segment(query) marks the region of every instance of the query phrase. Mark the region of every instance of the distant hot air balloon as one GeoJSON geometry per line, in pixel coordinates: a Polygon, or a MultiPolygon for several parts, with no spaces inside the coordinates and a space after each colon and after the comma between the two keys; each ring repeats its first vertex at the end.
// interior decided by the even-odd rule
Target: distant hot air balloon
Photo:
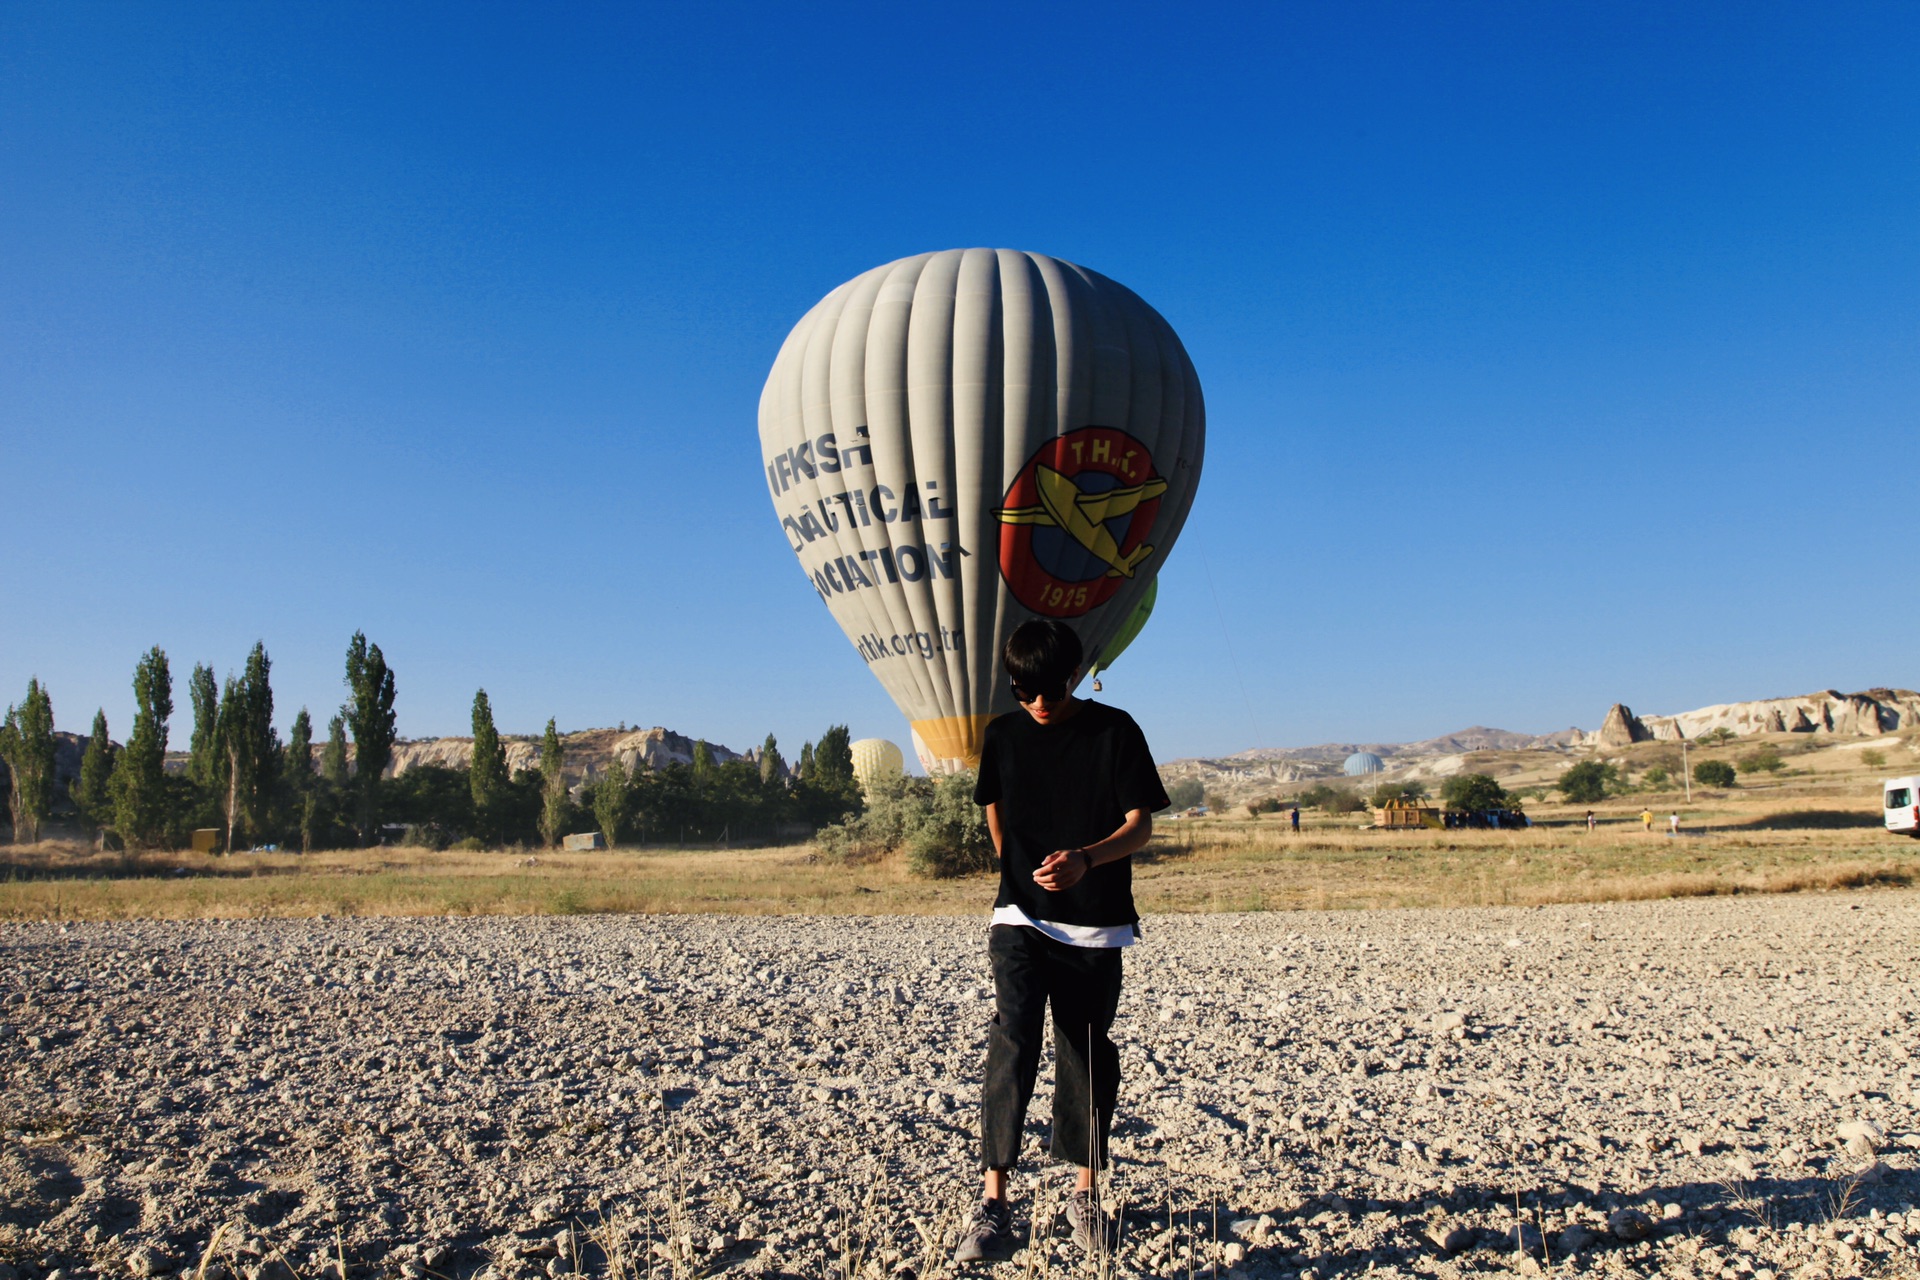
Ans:
{"type": "Polygon", "coordinates": [[[866,272],[829,293],[789,333],[762,392],[759,420],[765,475],[781,527],[814,589],[910,722],[916,752],[929,773],[950,772],[976,763],[986,722],[1015,706],[997,663],[1004,636],[1029,617],[1063,618],[1078,631],[1090,666],[1103,665],[1153,583],[1190,509],[1204,455],[1204,406],[1194,367],[1170,325],[1130,290],[1090,270],[1035,253],[974,249],[916,255],[866,272]]]}
{"type": "Polygon", "coordinates": [[[850,747],[854,775],[864,795],[872,798],[877,783],[904,774],[904,757],[899,747],[886,739],[869,738],[851,742],[850,747]]]}

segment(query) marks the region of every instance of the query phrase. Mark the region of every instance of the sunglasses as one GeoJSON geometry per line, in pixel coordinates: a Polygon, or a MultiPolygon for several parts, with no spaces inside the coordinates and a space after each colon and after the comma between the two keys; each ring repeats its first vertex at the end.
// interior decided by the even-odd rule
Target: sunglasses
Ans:
{"type": "Polygon", "coordinates": [[[1033,703],[1042,699],[1052,702],[1063,700],[1067,694],[1067,686],[1064,680],[1048,685],[1033,687],[1024,686],[1010,678],[1009,687],[1016,701],[1024,705],[1033,703]]]}

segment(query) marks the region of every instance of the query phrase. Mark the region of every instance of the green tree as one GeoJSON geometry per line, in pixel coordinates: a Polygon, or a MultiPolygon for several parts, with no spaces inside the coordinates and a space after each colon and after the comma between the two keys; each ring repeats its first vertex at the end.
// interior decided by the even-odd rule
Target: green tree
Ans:
{"type": "Polygon", "coordinates": [[[251,844],[266,835],[277,790],[282,750],[272,723],[273,701],[270,680],[271,663],[262,642],[255,642],[241,677],[226,680],[218,710],[216,736],[225,801],[228,853],[233,851],[243,827],[251,844]]]}
{"type": "Polygon", "coordinates": [[[297,714],[292,724],[284,754],[282,772],[283,786],[287,794],[290,824],[298,830],[302,853],[310,852],[317,825],[319,800],[313,766],[311,717],[304,706],[297,714]]]}
{"type": "Polygon", "coordinates": [[[1860,759],[1865,768],[1877,770],[1884,766],[1886,762],[1885,752],[1878,749],[1870,748],[1860,751],[1860,759]]]}
{"type": "Polygon", "coordinates": [[[384,821],[406,824],[404,843],[431,848],[443,848],[474,827],[474,810],[470,783],[465,771],[437,764],[416,764],[388,781],[382,796],[382,814],[384,821]]]}
{"type": "Polygon", "coordinates": [[[816,770],[814,750],[813,744],[809,741],[803,744],[797,769],[797,781],[809,784],[816,780],[816,770]]]}
{"type": "Polygon", "coordinates": [[[133,724],[111,780],[115,831],[130,848],[155,847],[167,837],[171,815],[164,761],[168,738],[168,723],[173,709],[171,680],[166,653],[155,645],[137,664],[133,682],[136,706],[133,724]]]}
{"type": "Polygon", "coordinates": [[[1466,813],[1483,812],[1511,807],[1513,798],[1489,775],[1480,773],[1457,774],[1442,783],[1442,799],[1448,810],[1466,813]]]}
{"type": "Polygon", "coordinates": [[[1198,778],[1181,778],[1168,785],[1167,792],[1170,801],[1169,810],[1179,812],[1199,805],[1204,798],[1204,785],[1198,778]]]}
{"type": "Polygon", "coordinates": [[[354,791],[356,823],[363,848],[375,843],[379,792],[396,737],[395,680],[378,645],[369,645],[363,632],[354,633],[346,656],[346,683],[351,695],[344,712],[354,741],[354,791]]]}
{"type": "Polygon", "coordinates": [[[503,838],[502,807],[507,801],[510,781],[505,750],[496,727],[488,695],[484,688],[477,690],[471,710],[472,746],[469,771],[469,783],[473,804],[476,834],[489,843],[498,842],[503,838]]]}
{"type": "Polygon", "coordinates": [[[336,714],[330,719],[328,740],[322,755],[321,775],[325,782],[338,794],[344,795],[350,784],[348,747],[345,714],[336,714]]]}
{"type": "Polygon", "coordinates": [[[112,824],[110,781],[116,758],[109,736],[106,717],[102,708],[96,712],[81,765],[79,785],[74,800],[82,822],[97,829],[112,824]]]}
{"type": "Polygon", "coordinates": [[[1735,765],[1724,761],[1704,761],[1693,767],[1693,780],[1704,786],[1719,788],[1730,788],[1737,785],[1735,765]]]}
{"type": "Polygon", "coordinates": [[[1618,775],[1613,765],[1597,760],[1587,760],[1574,764],[1562,773],[1556,785],[1570,804],[1589,804],[1601,801],[1618,782],[1618,775]]]}
{"type": "Polygon", "coordinates": [[[601,777],[594,786],[592,804],[596,822],[609,849],[617,846],[630,798],[629,775],[618,755],[614,755],[609,761],[601,777]]]}
{"type": "Polygon", "coordinates": [[[569,800],[564,770],[564,750],[557,732],[555,720],[550,718],[543,734],[540,767],[542,779],[542,803],[540,821],[540,833],[545,844],[550,847],[558,843],[568,816],[569,800]]]}
{"type": "Polygon", "coordinates": [[[760,775],[762,782],[770,785],[785,778],[785,763],[778,749],[775,735],[769,732],[763,744],[759,763],[760,775]]]}
{"type": "Polygon", "coordinates": [[[1646,786],[1655,789],[1663,788],[1670,780],[1669,770],[1664,766],[1656,765],[1648,769],[1643,776],[1643,781],[1646,786]]]}
{"type": "Polygon", "coordinates": [[[815,747],[814,757],[816,781],[824,790],[857,793],[850,747],[850,732],[846,725],[829,727],[815,747]]]}
{"type": "Polygon", "coordinates": [[[1718,726],[1702,735],[1699,741],[1701,745],[1710,747],[1724,744],[1732,741],[1736,736],[1733,730],[1726,726],[1718,726]]]}
{"type": "Polygon", "coordinates": [[[10,706],[0,727],[0,754],[10,770],[10,809],[15,843],[37,843],[42,822],[50,815],[53,801],[55,762],[54,718],[49,694],[36,678],[30,678],[25,699],[18,707],[10,706]]]}
{"type": "Polygon", "coordinates": [[[1771,744],[1762,744],[1740,758],[1738,762],[1738,770],[1749,773],[1778,772],[1784,767],[1785,762],[1779,750],[1771,744]]]}
{"type": "Polygon", "coordinates": [[[219,731],[220,690],[213,670],[206,665],[196,663],[189,678],[188,689],[193,716],[193,725],[189,742],[188,776],[195,784],[209,793],[218,793],[225,789],[224,782],[227,771],[218,739],[219,731]]]}

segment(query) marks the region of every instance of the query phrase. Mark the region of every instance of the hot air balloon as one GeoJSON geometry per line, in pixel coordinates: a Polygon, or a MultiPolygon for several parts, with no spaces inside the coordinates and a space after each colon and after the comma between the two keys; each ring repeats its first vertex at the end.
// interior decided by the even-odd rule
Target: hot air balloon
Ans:
{"type": "Polygon", "coordinates": [[[874,795],[876,786],[887,779],[898,777],[904,773],[904,756],[897,744],[884,739],[870,738],[855,741],[849,744],[855,778],[864,794],[870,798],[874,795]]]}
{"type": "Polygon", "coordinates": [[[1180,340],[1162,317],[1130,290],[1086,268],[1031,252],[972,249],[916,255],[873,269],[834,289],[797,323],[780,350],[761,396],[758,418],[766,479],[779,523],[810,584],[910,722],[914,748],[928,773],[950,772],[976,764],[986,722],[1016,706],[997,665],[1003,639],[1021,622],[1038,616],[1067,620],[1081,638],[1089,666],[1102,665],[1151,587],[1189,512],[1204,458],[1204,408],[1198,379],[1180,340]]]}

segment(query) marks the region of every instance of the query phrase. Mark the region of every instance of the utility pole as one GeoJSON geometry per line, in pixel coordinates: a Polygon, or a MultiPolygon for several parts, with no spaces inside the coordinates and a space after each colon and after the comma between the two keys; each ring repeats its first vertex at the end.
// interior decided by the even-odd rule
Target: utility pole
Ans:
{"type": "Polygon", "coordinates": [[[1686,802],[1689,806],[1691,801],[1690,784],[1690,775],[1687,764],[1687,740],[1683,733],[1681,740],[1683,760],[1682,768],[1686,802]]]}

